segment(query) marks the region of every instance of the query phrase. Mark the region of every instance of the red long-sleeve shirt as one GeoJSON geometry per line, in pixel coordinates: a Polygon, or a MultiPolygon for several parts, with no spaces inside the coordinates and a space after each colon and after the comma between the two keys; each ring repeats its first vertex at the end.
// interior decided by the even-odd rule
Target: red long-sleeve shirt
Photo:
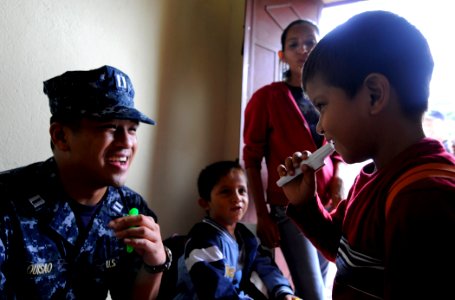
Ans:
{"type": "MultiPolygon", "coordinates": [[[[309,126],[286,84],[282,82],[276,82],[265,86],[256,91],[248,103],[245,110],[243,159],[244,158],[245,168],[255,167],[260,170],[262,160],[265,156],[267,168],[268,181],[266,194],[268,203],[278,205],[287,205],[288,201],[281,188],[275,184],[279,177],[277,170],[278,165],[283,163],[286,157],[296,151],[308,150],[313,152],[317,149],[313,140],[309,126]]],[[[341,160],[340,156],[336,153],[329,158],[325,160],[326,165],[317,173],[318,181],[318,192],[325,204],[330,198],[328,184],[332,178],[334,169],[333,162],[341,160]]]]}
{"type": "Polygon", "coordinates": [[[287,212],[299,225],[310,240],[327,256],[333,260],[336,258],[337,271],[332,295],[334,299],[454,299],[453,285],[455,281],[455,195],[455,179],[435,177],[423,179],[407,186],[396,196],[386,221],[385,216],[385,202],[388,191],[395,180],[406,171],[417,165],[432,162],[446,163],[455,166],[455,157],[446,152],[440,143],[434,140],[425,138],[399,155],[389,164],[377,172],[372,172],[372,165],[365,166],[356,179],[347,200],[341,202],[335,211],[329,214],[322,209],[321,204],[315,201],[299,207],[291,207],[287,212]]]}

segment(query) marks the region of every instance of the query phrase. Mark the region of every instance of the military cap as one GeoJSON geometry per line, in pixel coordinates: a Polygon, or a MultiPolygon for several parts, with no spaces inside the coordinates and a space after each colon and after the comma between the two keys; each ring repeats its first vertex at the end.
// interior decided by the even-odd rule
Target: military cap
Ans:
{"type": "Polygon", "coordinates": [[[105,65],[97,69],[87,70],[68,71],[60,75],[45,81],[43,91],[48,96],[51,115],[61,117],[85,117],[99,119],[121,119],[134,120],[145,123],[154,125],[155,121],[143,114],[134,107],[134,98],[135,92],[131,81],[128,75],[113,67],[105,65]]]}

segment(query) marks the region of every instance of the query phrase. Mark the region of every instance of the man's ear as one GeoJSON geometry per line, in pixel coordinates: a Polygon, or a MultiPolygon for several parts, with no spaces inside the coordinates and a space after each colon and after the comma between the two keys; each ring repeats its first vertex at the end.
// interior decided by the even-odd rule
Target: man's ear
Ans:
{"type": "Polygon", "coordinates": [[[51,139],[51,141],[54,145],[54,146],[62,151],[66,151],[70,148],[67,142],[66,134],[67,131],[63,125],[57,122],[55,122],[50,125],[49,131],[51,139]]]}
{"type": "Polygon", "coordinates": [[[390,84],[388,79],[383,75],[379,73],[371,73],[365,78],[364,83],[365,86],[369,95],[370,105],[370,110],[371,114],[376,114],[380,112],[387,106],[389,102],[390,92],[390,84]]]}
{"type": "Polygon", "coordinates": [[[208,201],[204,200],[203,198],[199,198],[198,201],[199,206],[203,208],[204,210],[208,211],[210,206],[208,201]]]}
{"type": "Polygon", "coordinates": [[[278,56],[281,61],[283,61],[284,58],[284,54],[282,50],[279,50],[278,52],[278,56]]]}

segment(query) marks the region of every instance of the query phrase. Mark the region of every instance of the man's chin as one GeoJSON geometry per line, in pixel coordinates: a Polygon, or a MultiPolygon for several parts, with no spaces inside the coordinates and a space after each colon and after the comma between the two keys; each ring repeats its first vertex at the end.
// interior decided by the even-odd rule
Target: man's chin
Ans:
{"type": "Polygon", "coordinates": [[[122,177],[124,176],[120,177],[115,177],[110,180],[110,185],[114,187],[119,187],[124,186],[126,181],[126,177],[122,177]]]}

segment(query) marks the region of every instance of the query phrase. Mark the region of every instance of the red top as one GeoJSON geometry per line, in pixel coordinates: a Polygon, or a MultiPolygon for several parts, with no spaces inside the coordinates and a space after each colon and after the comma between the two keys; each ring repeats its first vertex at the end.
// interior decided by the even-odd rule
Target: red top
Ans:
{"type": "Polygon", "coordinates": [[[447,152],[437,140],[426,138],[401,153],[389,164],[377,172],[369,171],[374,169],[372,164],[365,166],[356,179],[349,193],[347,200],[340,202],[339,206],[330,214],[323,210],[320,203],[315,201],[299,207],[290,207],[287,212],[299,225],[310,240],[331,260],[336,260],[337,272],[334,284],[333,299],[446,299],[450,294],[453,298],[453,284],[455,280],[455,261],[453,257],[455,253],[455,179],[435,177],[422,179],[407,186],[397,194],[385,222],[385,203],[389,189],[397,178],[411,168],[424,163],[444,163],[455,165],[455,157],[447,152]]]}
{"type": "MultiPolygon", "coordinates": [[[[285,158],[297,151],[307,150],[313,152],[317,149],[313,140],[309,126],[286,84],[282,82],[275,82],[261,88],[254,93],[245,110],[244,139],[243,157],[246,168],[253,167],[260,169],[262,160],[265,156],[266,161],[268,178],[266,197],[268,203],[278,205],[287,205],[288,201],[281,188],[275,184],[279,177],[277,170],[278,165],[284,163],[285,158]]],[[[333,174],[333,161],[341,161],[340,156],[336,153],[325,161],[326,165],[317,173],[318,181],[318,193],[326,204],[330,199],[330,194],[327,188],[333,174]]]]}

